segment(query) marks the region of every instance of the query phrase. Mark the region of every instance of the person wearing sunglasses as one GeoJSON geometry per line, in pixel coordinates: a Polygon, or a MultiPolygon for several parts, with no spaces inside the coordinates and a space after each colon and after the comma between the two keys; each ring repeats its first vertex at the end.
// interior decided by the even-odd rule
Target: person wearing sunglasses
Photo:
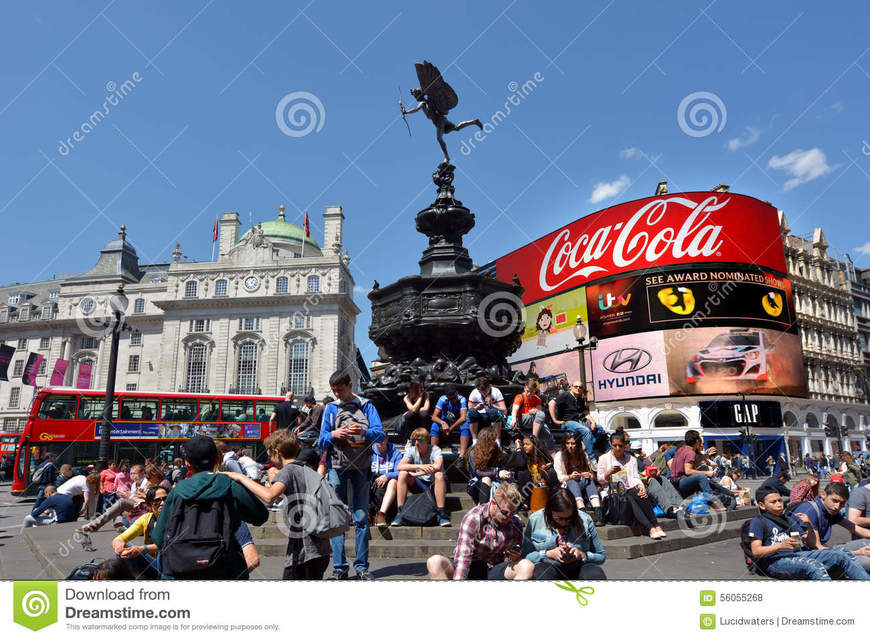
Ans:
{"type": "Polygon", "coordinates": [[[605,562],[606,554],[590,516],[578,509],[574,495],[568,489],[558,488],[550,494],[545,508],[532,513],[525,530],[522,551],[524,556],[535,565],[534,580],[576,579],[591,580],[607,579],[600,566],[605,562]]]}
{"type": "Polygon", "coordinates": [[[625,490],[625,496],[631,508],[635,521],[649,532],[650,537],[656,540],[667,536],[658,524],[654,511],[654,503],[647,490],[640,476],[637,463],[637,459],[626,451],[627,438],[623,432],[615,432],[610,436],[611,451],[599,457],[597,465],[598,482],[609,491],[621,484],[625,490]]]}
{"type": "Polygon", "coordinates": [[[495,489],[491,500],[470,509],[463,518],[452,559],[439,555],[429,557],[426,565],[431,580],[530,580],[534,572],[534,563],[522,557],[523,524],[515,513],[523,498],[514,483],[504,483],[495,489]]]}
{"type": "Polygon", "coordinates": [[[418,493],[434,490],[438,526],[450,527],[450,521],[445,510],[447,486],[446,476],[443,469],[443,459],[441,449],[430,444],[430,434],[426,428],[421,427],[413,431],[404,452],[403,458],[397,467],[398,472],[396,498],[398,510],[391,526],[403,526],[402,510],[409,492],[418,493]]]}
{"type": "Polygon", "coordinates": [[[589,410],[586,400],[586,389],[580,381],[574,381],[568,390],[563,390],[553,399],[549,401],[548,408],[553,424],[579,436],[591,461],[595,461],[595,443],[599,434],[598,427],[594,421],[589,418],[589,410]]]}
{"type": "Polygon", "coordinates": [[[112,542],[113,551],[121,558],[128,561],[135,576],[139,579],[159,579],[160,575],[157,562],[158,546],[152,542],[151,535],[160,513],[164,505],[168,492],[164,487],[154,486],[147,490],[145,497],[145,504],[149,506],[149,511],[135,520],[133,524],[119,535],[112,542]],[[144,539],[144,544],[138,546],[129,544],[141,535],[144,539]]]}

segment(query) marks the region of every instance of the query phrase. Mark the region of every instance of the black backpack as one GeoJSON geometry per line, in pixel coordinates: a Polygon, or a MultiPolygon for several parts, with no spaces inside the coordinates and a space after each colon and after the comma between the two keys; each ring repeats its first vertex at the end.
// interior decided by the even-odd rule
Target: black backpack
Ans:
{"type": "MultiPolygon", "coordinates": [[[[740,535],[740,545],[743,552],[747,571],[752,574],[760,576],[767,576],[758,564],[751,551],[751,543],[755,538],[749,536],[749,530],[751,522],[754,518],[751,518],[744,521],[741,526],[740,535]]],[[[766,519],[760,516],[765,535],[766,537],[767,529],[766,519]]]]}
{"type": "Polygon", "coordinates": [[[93,575],[98,567],[103,561],[99,559],[93,559],[92,561],[84,564],[76,568],[67,576],[66,580],[74,581],[91,580],[93,575]]]}
{"type": "Polygon", "coordinates": [[[418,494],[410,494],[402,508],[402,520],[404,524],[415,526],[427,526],[433,524],[437,515],[435,499],[432,491],[425,491],[418,494]]]}
{"type": "Polygon", "coordinates": [[[233,554],[240,551],[234,537],[229,508],[226,499],[202,500],[180,499],[176,502],[167,524],[161,551],[161,571],[164,575],[181,579],[219,579],[226,578],[233,565],[232,558],[233,554]]]}

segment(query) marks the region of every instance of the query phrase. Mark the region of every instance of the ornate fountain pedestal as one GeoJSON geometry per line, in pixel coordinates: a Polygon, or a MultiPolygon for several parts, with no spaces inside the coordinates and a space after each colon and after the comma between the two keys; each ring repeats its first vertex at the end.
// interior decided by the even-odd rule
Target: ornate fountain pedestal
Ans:
{"type": "Polygon", "coordinates": [[[502,390],[507,401],[518,391],[521,377],[511,373],[505,359],[519,347],[524,326],[521,297],[524,289],[517,283],[505,283],[472,271],[473,263],[461,239],[475,224],[475,215],[454,196],[454,166],[443,162],[432,175],[438,190],[435,201],[416,215],[416,228],[430,239],[420,261],[420,275],[407,276],[394,283],[371,291],[372,320],[368,335],[389,363],[382,374],[375,375],[363,394],[373,401],[384,417],[403,413],[401,398],[412,376],[422,378],[434,403],[446,383],[455,383],[467,395],[477,376],[487,375],[495,386],[502,390]]]}

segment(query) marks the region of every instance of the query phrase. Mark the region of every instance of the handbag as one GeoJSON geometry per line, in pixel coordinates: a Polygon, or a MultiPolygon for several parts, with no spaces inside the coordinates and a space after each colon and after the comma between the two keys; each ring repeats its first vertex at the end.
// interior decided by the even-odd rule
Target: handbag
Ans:
{"type": "Polygon", "coordinates": [[[604,498],[602,505],[602,519],[606,524],[623,525],[630,525],[634,524],[634,519],[632,510],[623,486],[618,484],[615,488],[612,484],[610,490],[604,498]]]}
{"type": "Polygon", "coordinates": [[[401,514],[403,523],[412,526],[427,526],[433,524],[437,515],[435,499],[432,491],[425,491],[418,494],[410,494],[402,508],[401,514]]]}

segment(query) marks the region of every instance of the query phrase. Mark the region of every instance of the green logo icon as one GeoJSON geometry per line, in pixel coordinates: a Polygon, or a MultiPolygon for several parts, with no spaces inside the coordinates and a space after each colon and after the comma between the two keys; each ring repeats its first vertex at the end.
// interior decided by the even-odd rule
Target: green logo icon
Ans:
{"type": "Polygon", "coordinates": [[[15,581],[13,587],[13,621],[32,630],[37,631],[56,622],[58,613],[57,582],[51,581],[15,581]]]}
{"type": "Polygon", "coordinates": [[[716,602],[716,596],[715,591],[709,590],[701,590],[700,593],[700,606],[714,606],[716,602]]]}
{"type": "Polygon", "coordinates": [[[712,630],[716,628],[716,623],[715,614],[700,614],[700,630],[712,630]]]}

